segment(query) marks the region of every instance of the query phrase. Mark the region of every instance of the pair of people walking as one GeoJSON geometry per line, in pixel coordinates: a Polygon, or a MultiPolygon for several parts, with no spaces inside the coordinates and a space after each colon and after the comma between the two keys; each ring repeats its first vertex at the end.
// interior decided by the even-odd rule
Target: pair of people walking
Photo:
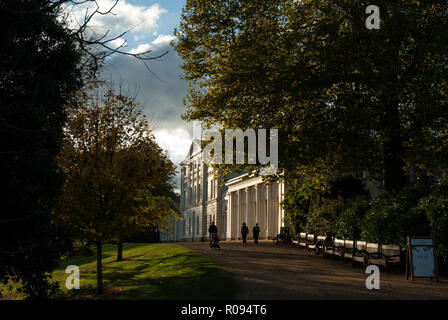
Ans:
{"type": "MultiPolygon", "coordinates": [[[[243,242],[243,244],[246,244],[247,236],[249,233],[249,229],[246,224],[245,222],[244,222],[241,229],[241,233],[243,242]]],[[[255,226],[254,226],[252,231],[253,235],[254,242],[258,245],[258,239],[260,231],[260,229],[258,225],[258,223],[257,222],[255,226]]]]}

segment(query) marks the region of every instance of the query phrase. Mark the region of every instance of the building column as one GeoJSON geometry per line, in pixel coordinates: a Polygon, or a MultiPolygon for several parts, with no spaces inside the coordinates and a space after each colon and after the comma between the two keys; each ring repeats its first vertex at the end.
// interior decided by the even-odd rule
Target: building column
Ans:
{"type": "Polygon", "coordinates": [[[266,238],[266,232],[267,226],[265,208],[264,204],[265,196],[264,194],[265,190],[265,186],[263,183],[259,184],[260,191],[259,192],[259,206],[260,212],[259,216],[260,236],[262,239],[266,238]]]}
{"type": "Polygon", "coordinates": [[[270,184],[266,184],[265,186],[266,190],[266,209],[265,207],[266,213],[266,238],[267,240],[270,236],[271,228],[272,228],[271,223],[271,211],[270,202],[271,198],[270,196],[271,188],[270,184]]]}
{"type": "Polygon", "coordinates": [[[249,225],[250,233],[253,240],[253,235],[252,231],[256,221],[256,203],[254,200],[255,194],[256,196],[256,192],[255,188],[251,187],[250,190],[250,211],[249,209],[250,216],[249,220],[250,226],[249,225]]]}
{"type": "Polygon", "coordinates": [[[238,192],[233,192],[233,219],[232,217],[233,222],[232,229],[233,229],[232,233],[233,235],[233,239],[238,239],[238,233],[239,213],[239,207],[238,209],[239,203],[239,196],[238,192]]]}
{"type": "Polygon", "coordinates": [[[237,236],[236,238],[238,241],[241,237],[240,236],[240,231],[242,223],[243,215],[244,215],[242,205],[242,190],[239,190],[237,191],[238,195],[238,203],[237,208],[238,206],[238,215],[236,231],[237,236]]]}
{"type": "Polygon", "coordinates": [[[249,229],[249,234],[252,240],[253,238],[252,230],[255,224],[254,222],[255,218],[254,206],[253,199],[253,188],[251,187],[246,188],[249,190],[248,201],[248,207],[247,214],[248,218],[247,219],[247,226],[249,229]]]}
{"type": "Polygon", "coordinates": [[[230,191],[227,195],[228,200],[227,201],[227,220],[226,237],[230,240],[232,236],[232,207],[233,203],[232,198],[233,200],[232,194],[230,191]]]}
{"type": "MultiPolygon", "coordinates": [[[[246,201],[245,206],[245,220],[246,224],[250,231],[250,187],[246,187],[245,190],[245,196],[246,201]]],[[[250,234],[250,232],[249,231],[249,236],[250,234]]]]}
{"type": "Polygon", "coordinates": [[[255,200],[254,207],[255,223],[259,223],[259,189],[258,184],[256,185],[254,185],[254,190],[255,200]]]}
{"type": "Polygon", "coordinates": [[[274,224],[273,232],[273,236],[276,236],[279,232],[280,230],[279,225],[280,227],[279,220],[279,209],[278,204],[279,188],[279,184],[276,182],[274,182],[273,185],[272,203],[273,209],[273,226],[274,224]]]}
{"type": "Polygon", "coordinates": [[[281,181],[279,184],[279,205],[279,225],[280,227],[284,227],[284,211],[282,206],[281,205],[282,200],[283,202],[284,190],[284,185],[281,181]]]}

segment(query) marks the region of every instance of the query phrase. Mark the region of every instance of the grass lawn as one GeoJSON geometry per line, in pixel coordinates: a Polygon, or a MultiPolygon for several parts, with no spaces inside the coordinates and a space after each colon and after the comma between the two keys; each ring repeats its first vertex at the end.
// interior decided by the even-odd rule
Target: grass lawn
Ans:
{"type": "MultiPolygon", "coordinates": [[[[53,281],[59,281],[61,290],[55,298],[62,299],[178,299],[233,299],[236,292],[236,286],[230,274],[225,268],[218,265],[209,258],[181,246],[170,244],[137,244],[125,243],[123,250],[123,257],[125,261],[115,262],[117,245],[103,245],[103,266],[104,294],[100,297],[95,296],[96,280],[96,255],[88,256],[76,256],[61,262],[61,268],[53,272],[53,281]],[[80,269],[80,290],[67,290],[65,286],[66,277],[70,275],[64,272],[67,265],[77,265],[80,269]]],[[[16,299],[21,297],[13,292],[3,292],[3,299],[16,299]]]]}

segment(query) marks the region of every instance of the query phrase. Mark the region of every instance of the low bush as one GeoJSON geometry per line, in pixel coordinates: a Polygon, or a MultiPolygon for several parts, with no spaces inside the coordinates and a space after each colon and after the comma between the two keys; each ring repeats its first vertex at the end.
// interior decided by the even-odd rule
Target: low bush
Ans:
{"type": "Polygon", "coordinates": [[[425,213],[430,226],[431,234],[434,239],[437,257],[441,265],[444,269],[447,269],[448,263],[448,184],[440,185],[433,187],[430,194],[426,197],[419,200],[418,209],[425,213]]]}
{"type": "Polygon", "coordinates": [[[338,218],[335,227],[335,235],[340,238],[344,238],[348,239],[359,240],[361,239],[362,227],[362,222],[367,212],[371,206],[369,198],[358,198],[348,203],[346,208],[341,214],[338,218]]]}
{"type": "Polygon", "coordinates": [[[367,212],[362,222],[362,233],[361,237],[366,241],[384,244],[397,244],[402,246],[406,246],[406,236],[430,235],[430,229],[428,220],[424,211],[417,207],[419,200],[428,194],[429,190],[427,187],[419,185],[410,185],[401,192],[396,194],[382,194],[371,200],[371,207],[367,212]]]}
{"type": "Polygon", "coordinates": [[[307,223],[305,227],[305,231],[312,233],[324,234],[326,232],[330,232],[334,234],[336,228],[336,224],[340,215],[346,210],[347,205],[349,201],[341,198],[336,200],[334,199],[321,199],[320,201],[312,203],[308,216],[307,223]]]}
{"type": "Polygon", "coordinates": [[[285,222],[292,227],[293,234],[296,234],[303,230],[304,230],[310,205],[310,199],[313,192],[312,188],[306,185],[299,187],[292,187],[288,189],[285,193],[284,199],[281,204],[285,211],[285,222]]]}

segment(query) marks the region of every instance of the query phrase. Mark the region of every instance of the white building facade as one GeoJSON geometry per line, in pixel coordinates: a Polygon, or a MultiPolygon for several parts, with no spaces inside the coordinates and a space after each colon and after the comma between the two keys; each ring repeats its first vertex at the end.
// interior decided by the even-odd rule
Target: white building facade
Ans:
{"type": "Polygon", "coordinates": [[[226,182],[227,187],[226,200],[228,204],[226,218],[226,239],[241,239],[241,226],[244,221],[249,228],[249,233],[248,238],[252,239],[252,228],[258,223],[260,230],[259,239],[271,239],[280,233],[281,227],[284,227],[284,211],[280,204],[283,199],[284,191],[284,183],[278,181],[274,182],[264,182],[260,176],[256,177],[248,178],[246,174],[232,179],[226,182]]]}
{"type": "Polygon", "coordinates": [[[215,222],[221,240],[230,239],[241,239],[241,231],[242,223],[246,222],[250,232],[247,238],[252,239],[252,227],[258,222],[260,229],[260,239],[270,239],[276,236],[284,225],[284,212],[280,205],[284,192],[284,184],[278,181],[274,182],[263,182],[261,177],[250,177],[246,175],[232,176],[223,184],[221,179],[216,179],[212,169],[202,161],[202,155],[199,141],[193,141],[186,159],[181,164],[181,188],[180,207],[182,218],[174,223],[171,231],[161,236],[161,241],[208,241],[208,229],[211,222],[215,222]]]}

